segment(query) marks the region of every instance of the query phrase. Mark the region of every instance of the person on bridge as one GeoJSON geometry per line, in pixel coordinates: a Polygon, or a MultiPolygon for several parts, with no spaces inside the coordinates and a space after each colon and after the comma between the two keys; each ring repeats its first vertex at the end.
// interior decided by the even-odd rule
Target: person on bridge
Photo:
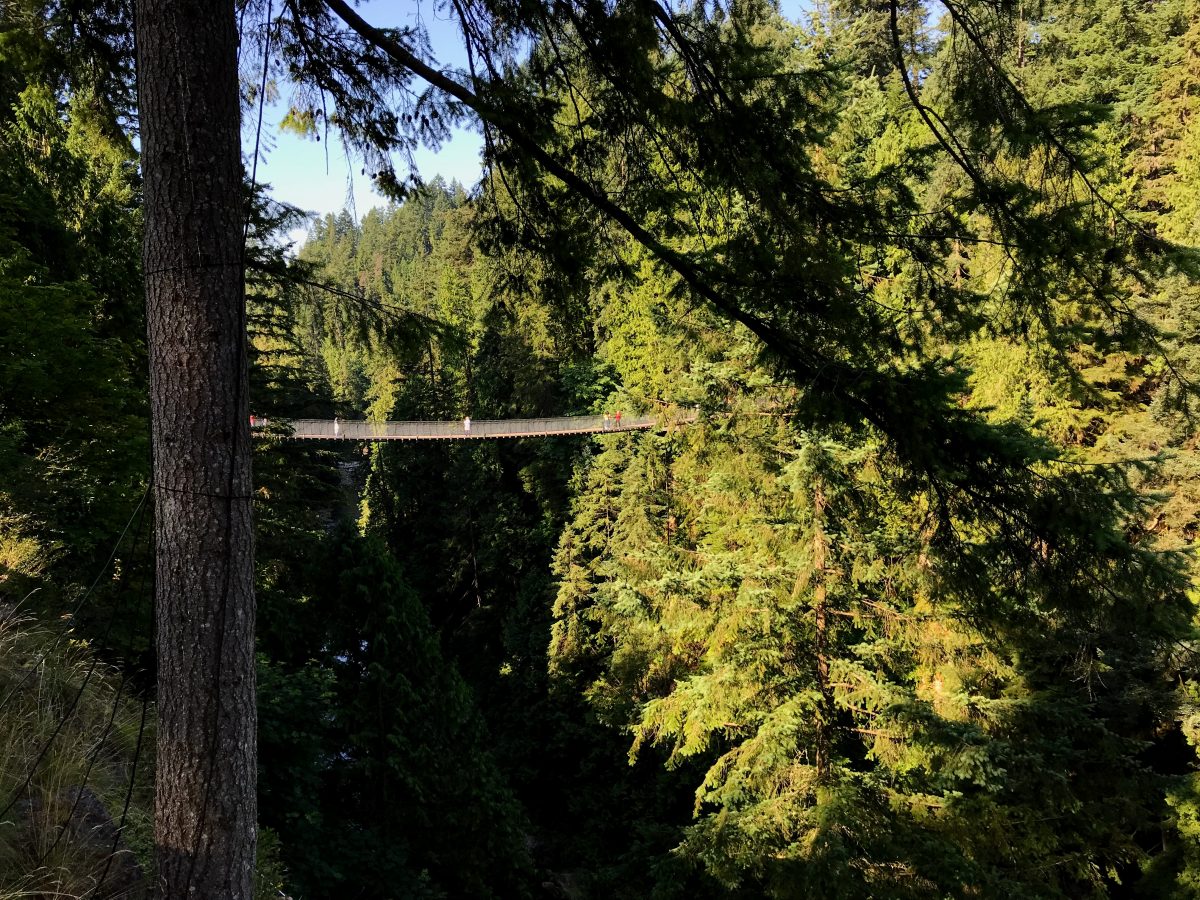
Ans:
{"type": "Polygon", "coordinates": [[[621,423],[622,412],[618,409],[615,414],[615,425],[617,429],[620,429],[621,423]]]}
{"type": "Polygon", "coordinates": [[[607,411],[603,415],[603,430],[607,431],[611,430],[611,426],[610,415],[607,411]]]}
{"type": "Polygon", "coordinates": [[[340,435],[340,423],[338,417],[335,416],[333,423],[333,434],[334,438],[338,438],[340,435]]]}
{"type": "Polygon", "coordinates": [[[468,435],[470,434],[471,426],[471,420],[469,415],[464,417],[463,422],[464,433],[468,435]]]}

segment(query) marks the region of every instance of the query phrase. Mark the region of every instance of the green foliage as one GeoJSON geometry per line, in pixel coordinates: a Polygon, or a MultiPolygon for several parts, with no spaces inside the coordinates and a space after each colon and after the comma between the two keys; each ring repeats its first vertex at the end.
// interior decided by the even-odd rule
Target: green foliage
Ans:
{"type": "Polygon", "coordinates": [[[262,661],[260,672],[263,819],[280,833],[289,880],[302,892],[326,895],[352,890],[359,896],[520,896],[528,875],[520,816],[489,753],[487,736],[466,685],[444,656],[422,606],[380,544],[341,531],[320,558],[308,561],[313,594],[291,613],[309,633],[310,661],[262,661]]]}
{"type": "Polygon", "coordinates": [[[620,356],[631,380],[663,363],[658,342],[681,340],[693,349],[688,371],[676,371],[678,393],[724,400],[707,425],[674,436],[614,437],[590,465],[558,552],[559,591],[551,656],[560,676],[580,686],[602,720],[631,733],[633,758],[655,745],[666,750],[668,767],[702,760],[703,777],[694,781],[696,822],[677,849],[730,887],[777,896],[930,896],[967,890],[986,897],[1104,895],[1109,878],[1137,867],[1143,849],[1128,838],[1160,815],[1154,776],[1140,760],[1148,721],[1172,708],[1169,687],[1151,675],[1171,662],[1165,646],[1129,640],[1131,620],[1141,635],[1182,633],[1190,608],[1179,595],[1147,609],[1144,597],[1170,598],[1174,573],[1149,554],[1130,549],[1121,532],[1128,492],[1108,474],[1043,468],[1033,483],[1037,525],[1014,517],[999,530],[978,510],[955,506],[951,526],[939,524],[937,490],[906,480],[882,441],[800,431],[767,411],[780,401],[746,349],[711,324],[657,337],[657,302],[621,306],[640,326],[613,332],[612,343],[639,336],[620,356]],[[1056,536],[1029,569],[1021,545],[1049,526],[1056,536]],[[1084,573],[1081,560],[1097,552],[1109,562],[1084,573]],[[1082,635],[1091,649],[1079,657],[1082,635]]]}
{"type": "MultiPolygon", "coordinates": [[[[516,897],[545,893],[576,897],[1189,897],[1200,883],[1195,748],[1193,545],[1200,520],[1193,385],[1197,376],[1197,0],[1036,4],[835,0],[796,25],[767,5],[457,3],[477,64],[471,85],[488,117],[488,175],[478,190],[395,177],[381,153],[441,139],[464,109],[334,28],[325,3],[287,3],[278,23],[282,67],[299,86],[286,127],[320,135],[327,112],[398,199],[386,209],[318,220],[295,261],[273,244],[296,212],[252,198],[249,306],[254,414],[422,419],[626,410],[698,411],[697,425],[579,441],[311,447],[269,429],[256,442],[261,798],[260,889],[310,896],[516,897]]],[[[122,121],[130,99],[122,7],[17,3],[0,15],[0,592],[58,613],[103,560],[144,478],[137,179],[122,121]]],[[[63,655],[45,709],[12,726],[10,781],[78,678],[82,656],[63,655]]],[[[38,790],[54,798],[96,741],[96,715],[81,712],[38,790]]],[[[147,567],[127,548],[76,628],[90,634],[147,567]]],[[[146,610],[122,619],[115,646],[147,647],[146,610]]],[[[115,785],[129,748],[103,746],[103,777],[115,785]]],[[[101,678],[84,691],[87,709],[113,696],[101,678]]],[[[420,26],[395,35],[420,45],[420,26]]]]}
{"type": "Polygon", "coordinates": [[[280,846],[278,836],[270,828],[259,828],[257,836],[256,873],[255,896],[256,900],[277,900],[282,895],[286,896],[287,874],[280,860],[280,846]]]}
{"type": "MultiPolygon", "coordinates": [[[[140,303],[137,192],[132,149],[104,113],[111,98],[97,100],[91,77],[68,68],[59,52],[73,53],[49,42],[62,22],[35,24],[24,19],[31,11],[13,6],[0,17],[6,50],[0,53],[0,78],[11,92],[0,119],[0,362],[0,511],[6,549],[0,593],[19,601],[37,584],[34,607],[60,614],[83,581],[91,579],[110,550],[143,486],[148,458],[140,303]]],[[[103,589],[88,612],[106,610],[111,597],[103,589]]]]}
{"type": "MultiPolygon", "coordinates": [[[[562,403],[593,407],[701,406],[706,424],[675,435],[609,437],[577,467],[569,523],[558,543],[548,681],[527,636],[547,623],[529,609],[544,587],[509,573],[545,557],[541,538],[527,538],[530,487],[550,483],[503,450],[389,447],[374,454],[361,522],[398,552],[482,691],[586,735],[591,728],[562,697],[581,695],[598,722],[627,737],[635,768],[612,785],[676,799],[628,813],[657,832],[618,851],[622,863],[668,897],[689,869],[697,891],[755,896],[1102,896],[1159,868],[1144,836],[1161,827],[1189,828],[1165,801],[1193,754],[1181,744],[1172,679],[1187,673],[1176,648],[1192,634],[1181,560],[1153,541],[1152,487],[1188,483],[1187,468],[1119,465],[1138,453],[1100,453],[1148,418],[1186,442],[1190,429],[1165,408],[1172,363],[1188,351],[1162,344],[1143,299],[1163,274],[1140,253],[1136,191],[1120,168],[1141,146],[1126,114],[1152,102],[1139,42],[1153,24],[1116,8],[1042,12],[1048,25],[956,3],[938,28],[919,4],[901,4],[895,25],[868,4],[838,4],[807,33],[754,4],[683,11],[667,25],[650,11],[593,9],[522,25],[536,42],[518,90],[476,83],[555,155],[654,233],[638,247],[594,216],[594,198],[534,168],[501,134],[480,214],[485,261],[439,257],[433,238],[417,254],[438,284],[497,283],[466,316],[438,314],[464,337],[462,356],[421,359],[358,339],[346,398],[375,415],[414,416],[438,381],[447,413],[533,406],[524,371],[538,371],[562,403]],[[700,295],[740,325],[731,330],[694,303],[700,295]],[[522,628],[499,642],[478,633],[494,622],[522,628]],[[674,804],[685,785],[693,795],[690,826],[674,804]],[[660,761],[667,769],[652,784],[638,779],[660,761]],[[1079,88],[1062,89],[1062,72],[1078,73],[1079,88]],[[650,861],[674,843],[670,866],[650,861]]],[[[398,296],[361,245],[388,219],[345,229],[322,253],[344,280],[398,296]]],[[[585,860],[587,889],[613,890],[603,866],[561,839],[542,848],[544,860],[585,860]]],[[[562,812],[536,806],[535,822],[572,822],[562,812]]],[[[1170,518],[1188,516],[1185,487],[1170,518]]]]}

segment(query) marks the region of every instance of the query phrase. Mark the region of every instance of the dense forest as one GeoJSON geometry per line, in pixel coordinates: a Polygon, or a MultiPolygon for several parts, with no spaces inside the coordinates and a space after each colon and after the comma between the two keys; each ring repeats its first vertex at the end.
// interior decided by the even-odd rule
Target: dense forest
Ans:
{"type": "MultiPolygon", "coordinates": [[[[247,158],[247,298],[251,411],[269,422],[253,442],[258,733],[259,898],[1180,898],[1200,896],[1200,669],[1196,664],[1200,315],[1200,0],[922,4],[827,0],[792,21],[766,0],[680,6],[676,54],[638,36],[639,2],[548,4],[555,14],[513,58],[479,61],[493,76],[487,102],[517,104],[496,85],[519,85],[536,141],[617,199],[632,228],[507,134],[487,129],[483,176],[476,186],[397,176],[378,159],[362,103],[378,87],[335,78],[300,52],[270,70],[273,92],[309,77],[320,91],[297,95],[288,127],[325,140],[320,90],[341,102],[340,126],[395,198],[381,209],[313,218],[273,200],[247,158]],[[658,415],[660,428],[583,437],[376,443],[290,441],[286,419],[453,420],[610,413],[658,415]]],[[[138,126],[125,5],[18,1],[0,6],[0,897],[148,897],[154,869],[154,561],[138,126]]],[[[247,35],[243,116],[252,116],[262,89],[247,35]]],[[[425,103],[413,113],[433,132],[456,111],[425,103]]],[[[493,5],[493,26],[533,13],[493,5]]]]}

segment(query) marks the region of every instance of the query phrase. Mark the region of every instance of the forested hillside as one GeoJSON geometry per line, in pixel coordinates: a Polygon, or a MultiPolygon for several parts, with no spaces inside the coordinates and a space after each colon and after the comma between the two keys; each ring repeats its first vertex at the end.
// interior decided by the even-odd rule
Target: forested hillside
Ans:
{"type": "MultiPolygon", "coordinates": [[[[479,185],[397,179],[376,159],[361,100],[376,87],[331,76],[305,48],[270,75],[316,83],[341,105],[338,122],[395,197],[357,220],[348,212],[309,219],[250,184],[246,251],[251,413],[270,422],[254,439],[258,729],[259,896],[310,898],[1186,898],[1200,894],[1200,698],[1195,607],[1200,496],[1196,385],[1200,370],[1200,1],[924,4],[829,0],[793,21],[765,1],[678,8],[673,54],[645,36],[639,4],[560,4],[505,69],[501,36],[519,13],[489,6],[496,47],[470,83],[527,131],[490,129],[479,185]],[[373,443],[289,441],[286,419],[450,420],[614,413],[659,415],[651,431],[520,439],[373,443]],[[582,189],[512,136],[522,133],[587,177],[582,189]]],[[[0,729],[0,896],[149,896],[154,866],[150,803],[156,662],[151,606],[153,509],[141,264],[142,191],[125,7],[19,2],[0,8],[0,729]]],[[[320,103],[298,94],[290,127],[321,136],[320,103]]],[[[428,104],[424,128],[457,110],[428,104]]],[[[262,88],[244,73],[247,111],[262,88]]]]}

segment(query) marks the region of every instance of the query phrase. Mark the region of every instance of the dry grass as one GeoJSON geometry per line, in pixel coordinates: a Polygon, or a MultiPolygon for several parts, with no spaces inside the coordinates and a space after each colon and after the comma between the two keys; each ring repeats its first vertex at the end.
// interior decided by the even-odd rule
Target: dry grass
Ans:
{"type": "MultiPolygon", "coordinates": [[[[11,807],[0,815],[0,900],[34,896],[57,898],[135,896],[121,890],[122,859],[115,859],[99,891],[95,889],[107,862],[114,833],[111,820],[119,820],[129,784],[143,707],[115,671],[98,663],[83,643],[0,609],[0,808],[11,807]]],[[[147,872],[151,850],[150,788],[154,738],[143,736],[137,779],[121,842],[147,872]]]]}

